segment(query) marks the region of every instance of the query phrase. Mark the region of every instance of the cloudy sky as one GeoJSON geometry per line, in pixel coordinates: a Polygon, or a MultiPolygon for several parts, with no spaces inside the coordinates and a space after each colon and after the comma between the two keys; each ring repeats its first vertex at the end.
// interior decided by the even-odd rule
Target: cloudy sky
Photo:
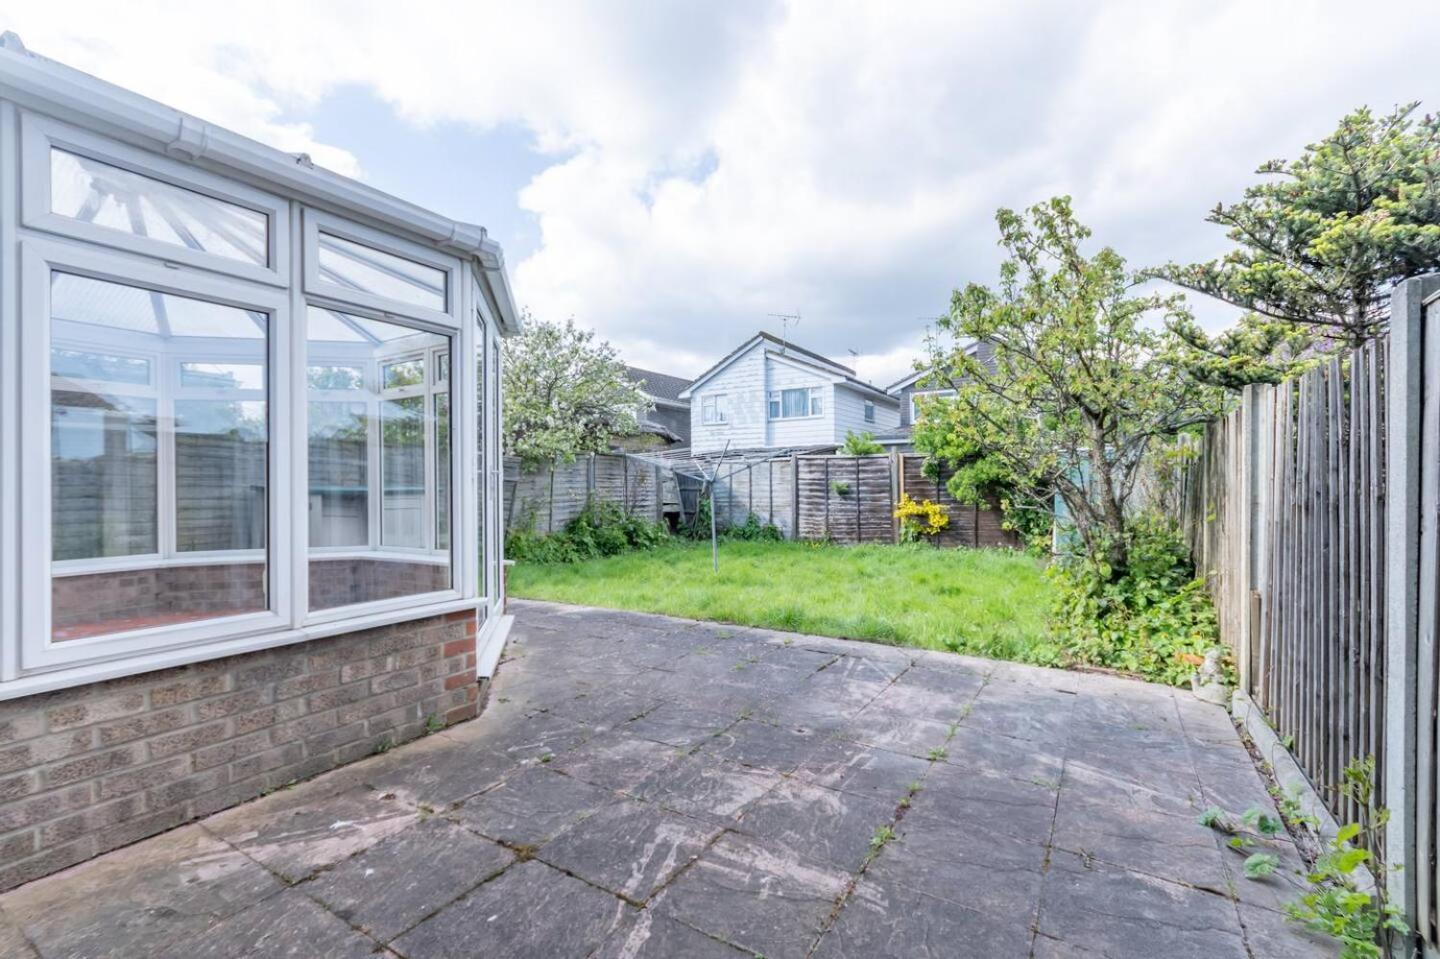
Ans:
{"type": "MultiPolygon", "coordinates": [[[[797,341],[843,360],[854,350],[861,374],[883,384],[904,374],[917,354],[927,318],[944,311],[953,286],[996,275],[994,209],[1071,193],[1082,218],[1135,265],[1209,257],[1225,250],[1223,233],[1202,219],[1217,200],[1237,198],[1260,160],[1293,156],[1355,105],[1385,108],[1417,98],[1440,110],[1440,6],[1435,0],[1351,2],[905,2],[536,2],[196,2],[0,0],[0,28],[16,30],[31,49],[317,162],[456,218],[484,224],[504,246],[519,301],[539,318],[574,317],[617,345],[634,364],[693,375],[780,313],[801,313],[797,341]]],[[[1226,310],[1196,304],[1206,325],[1224,325],[1226,310]]]]}

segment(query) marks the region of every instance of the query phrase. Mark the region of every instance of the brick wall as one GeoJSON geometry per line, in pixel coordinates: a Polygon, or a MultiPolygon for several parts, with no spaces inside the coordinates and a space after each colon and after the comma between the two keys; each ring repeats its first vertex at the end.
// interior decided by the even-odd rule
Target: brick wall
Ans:
{"type": "Polygon", "coordinates": [[[460,612],[0,703],[0,891],[373,753],[378,746],[422,736],[429,720],[449,724],[474,717],[479,706],[474,613],[460,612]]]}

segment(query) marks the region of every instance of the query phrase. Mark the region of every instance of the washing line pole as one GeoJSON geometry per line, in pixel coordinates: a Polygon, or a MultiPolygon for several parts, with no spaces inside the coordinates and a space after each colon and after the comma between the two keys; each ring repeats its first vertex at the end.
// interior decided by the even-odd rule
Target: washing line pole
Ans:
{"type": "Polygon", "coordinates": [[[715,484],[719,469],[727,454],[730,442],[728,439],[712,470],[709,480],[709,494],[711,510],[710,520],[712,544],[712,572],[718,576],[718,541],[715,508],[715,484]]]}

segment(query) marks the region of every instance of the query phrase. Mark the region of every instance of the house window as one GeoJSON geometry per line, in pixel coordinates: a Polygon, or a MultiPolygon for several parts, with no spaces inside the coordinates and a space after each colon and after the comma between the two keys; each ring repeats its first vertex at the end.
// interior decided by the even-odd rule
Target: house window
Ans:
{"type": "Polygon", "coordinates": [[[866,423],[875,423],[875,404],[869,400],[864,403],[863,416],[866,423]]]}
{"type": "Polygon", "coordinates": [[[821,387],[809,387],[807,388],[794,388],[772,391],[769,395],[769,415],[771,419],[803,418],[823,415],[823,400],[821,387]]]}
{"type": "Polygon", "coordinates": [[[713,394],[702,397],[702,425],[723,425],[728,423],[729,419],[728,396],[724,394],[713,394]]]}
{"type": "Polygon", "coordinates": [[[955,390],[947,389],[912,393],[910,400],[911,423],[918,423],[921,419],[921,413],[924,405],[940,400],[952,399],[957,395],[955,390]]]}

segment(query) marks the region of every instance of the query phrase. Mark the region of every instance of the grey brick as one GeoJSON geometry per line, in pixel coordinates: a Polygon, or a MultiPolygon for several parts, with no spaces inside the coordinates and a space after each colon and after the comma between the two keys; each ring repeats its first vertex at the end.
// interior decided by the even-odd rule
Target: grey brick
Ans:
{"type": "Polygon", "coordinates": [[[43,771],[44,780],[49,787],[57,787],[100,776],[108,772],[144,761],[144,750],[139,744],[131,744],[103,752],[95,753],[53,765],[43,771]]]}
{"type": "Polygon", "coordinates": [[[220,694],[229,691],[231,678],[225,674],[218,674],[191,678],[152,689],[150,695],[151,704],[156,707],[164,707],[220,694]]]}
{"type": "Polygon", "coordinates": [[[98,729],[100,746],[106,747],[179,729],[188,722],[187,712],[182,708],[173,708],[138,715],[111,723],[101,725],[98,729]]]}
{"type": "Polygon", "coordinates": [[[414,669],[410,669],[378,676],[371,680],[371,689],[373,693],[382,693],[415,685],[419,682],[418,672],[414,669]]]}
{"type": "Polygon", "coordinates": [[[193,768],[197,771],[230,762],[236,759],[262,751],[270,745],[269,733],[262,731],[239,738],[229,740],[197,750],[192,755],[193,768]]]}
{"type": "Polygon", "coordinates": [[[33,857],[15,863],[0,869],[0,892],[6,891],[33,879],[53,873],[90,858],[96,855],[97,843],[95,836],[87,836],[71,844],[46,850],[33,857]]]}
{"type": "Polygon", "coordinates": [[[285,766],[293,764],[305,757],[305,747],[297,741],[265,751],[232,762],[229,767],[232,780],[239,781],[285,766]]]}
{"type": "Polygon", "coordinates": [[[326,752],[366,737],[364,722],[349,724],[309,738],[306,742],[307,748],[312,754],[326,752]]]}
{"type": "Polygon", "coordinates": [[[99,783],[97,798],[102,801],[174,782],[184,777],[189,771],[189,759],[183,755],[168,760],[132,769],[103,778],[99,783]]]}
{"type": "Polygon", "coordinates": [[[93,784],[86,783],[67,789],[43,793],[24,800],[0,806],[0,833],[36,824],[89,806],[93,801],[93,784]]]}
{"type": "Polygon", "coordinates": [[[148,741],[151,757],[155,759],[163,758],[181,753],[191,752],[201,747],[216,743],[224,739],[227,734],[226,724],[222,721],[207,725],[189,728],[170,734],[164,735],[148,741]]]}
{"type": "Polygon", "coordinates": [[[225,717],[263,705],[268,701],[268,691],[253,688],[197,703],[195,707],[197,721],[204,722],[225,717]]]}
{"type": "Polygon", "coordinates": [[[183,806],[196,797],[226,786],[230,781],[228,767],[221,766],[188,776],[166,785],[150,790],[146,795],[147,805],[154,810],[175,806],[183,806]]]}
{"type": "Polygon", "coordinates": [[[340,673],[337,668],[324,671],[304,674],[279,682],[275,688],[275,699],[281,700],[305,695],[338,685],[340,673]]]}
{"type": "Polygon", "coordinates": [[[143,711],[146,707],[144,693],[136,689],[108,695],[100,694],[87,697],[84,701],[71,703],[46,710],[47,727],[53,732],[96,723],[143,711]]]}

